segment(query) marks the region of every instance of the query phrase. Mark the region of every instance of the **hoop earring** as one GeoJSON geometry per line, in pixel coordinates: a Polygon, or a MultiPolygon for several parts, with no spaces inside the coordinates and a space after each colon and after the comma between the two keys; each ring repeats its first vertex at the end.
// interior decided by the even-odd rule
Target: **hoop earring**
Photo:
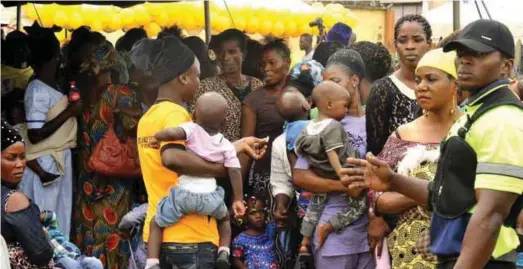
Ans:
{"type": "Polygon", "coordinates": [[[457,106],[457,96],[453,95],[452,107],[450,111],[450,115],[453,116],[455,114],[455,110],[457,106]]]}

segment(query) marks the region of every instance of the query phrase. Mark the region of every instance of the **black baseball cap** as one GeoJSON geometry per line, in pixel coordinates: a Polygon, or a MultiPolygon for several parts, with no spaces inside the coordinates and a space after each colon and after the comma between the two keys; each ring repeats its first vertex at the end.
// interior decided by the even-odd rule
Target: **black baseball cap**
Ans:
{"type": "Polygon", "coordinates": [[[473,22],[464,27],[456,39],[443,47],[444,52],[455,50],[459,47],[463,46],[469,49],[477,52],[486,53],[495,51],[499,51],[508,56],[514,59],[515,49],[514,38],[507,26],[500,22],[493,20],[482,19],[473,22]]]}

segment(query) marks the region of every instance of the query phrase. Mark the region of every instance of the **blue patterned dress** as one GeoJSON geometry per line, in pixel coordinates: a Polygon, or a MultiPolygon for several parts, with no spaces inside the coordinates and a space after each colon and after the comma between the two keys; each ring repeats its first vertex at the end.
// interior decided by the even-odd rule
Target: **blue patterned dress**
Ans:
{"type": "Polygon", "coordinates": [[[276,225],[272,223],[267,225],[265,232],[258,236],[254,236],[248,235],[243,232],[234,239],[232,245],[232,256],[242,260],[245,266],[249,269],[279,269],[276,257],[275,249],[276,229],[276,225]]]}

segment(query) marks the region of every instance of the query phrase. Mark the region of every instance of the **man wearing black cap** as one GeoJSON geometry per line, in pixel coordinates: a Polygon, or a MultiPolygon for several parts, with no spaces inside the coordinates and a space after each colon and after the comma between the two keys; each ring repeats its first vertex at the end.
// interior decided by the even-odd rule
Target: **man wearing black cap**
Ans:
{"type": "Polygon", "coordinates": [[[349,163],[365,167],[344,170],[352,179],[345,181],[351,187],[362,186],[361,178],[365,179],[364,185],[380,191],[394,190],[429,206],[433,213],[430,231],[430,251],[438,256],[438,268],[458,268],[469,269],[492,268],[515,269],[516,254],[515,250],[519,244],[517,235],[514,228],[523,203],[523,105],[508,87],[508,80],[499,79],[505,74],[509,73],[513,65],[514,51],[514,41],[512,35],[506,26],[499,22],[490,20],[478,20],[466,26],[456,40],[443,47],[445,51],[457,50],[458,82],[462,90],[469,91],[471,95],[465,102],[465,115],[453,125],[446,140],[441,144],[441,154],[437,172],[434,181],[430,183],[396,174],[389,168],[387,164],[371,155],[367,155],[367,160],[350,159],[349,163]]]}

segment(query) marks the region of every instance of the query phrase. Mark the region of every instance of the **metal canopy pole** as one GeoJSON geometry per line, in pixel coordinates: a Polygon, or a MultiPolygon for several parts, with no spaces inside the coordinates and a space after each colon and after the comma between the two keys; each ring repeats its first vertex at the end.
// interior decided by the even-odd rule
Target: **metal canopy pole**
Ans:
{"type": "Polygon", "coordinates": [[[210,8],[209,1],[207,0],[208,1],[204,1],[204,9],[205,27],[205,34],[206,44],[209,44],[211,38],[211,34],[210,13],[210,8]]]}
{"type": "Polygon", "coordinates": [[[16,5],[17,11],[17,26],[16,26],[18,31],[21,31],[22,27],[22,7],[21,3],[17,3],[17,7],[16,5]]]}
{"type": "Polygon", "coordinates": [[[453,30],[455,31],[459,29],[460,29],[460,2],[459,0],[457,1],[453,1],[453,30]]]}

